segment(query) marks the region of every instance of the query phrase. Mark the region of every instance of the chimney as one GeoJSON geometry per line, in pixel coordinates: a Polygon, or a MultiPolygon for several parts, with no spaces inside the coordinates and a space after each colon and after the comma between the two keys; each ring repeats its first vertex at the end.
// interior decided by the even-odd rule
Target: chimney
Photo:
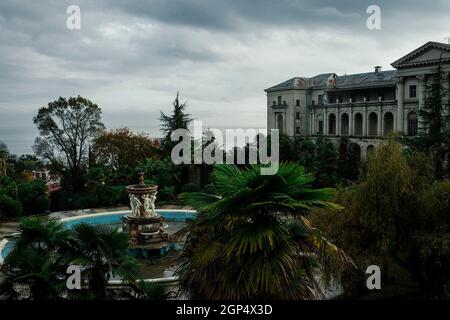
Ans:
{"type": "Polygon", "coordinates": [[[376,66],[374,67],[375,71],[375,74],[378,74],[381,70],[382,67],[380,66],[376,66]]]}

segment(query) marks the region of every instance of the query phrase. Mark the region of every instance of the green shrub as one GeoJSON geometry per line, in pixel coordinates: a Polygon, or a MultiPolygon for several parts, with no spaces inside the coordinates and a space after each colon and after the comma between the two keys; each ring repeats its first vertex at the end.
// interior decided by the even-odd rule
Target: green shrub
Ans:
{"type": "Polygon", "coordinates": [[[2,216],[10,218],[17,217],[22,215],[23,211],[22,203],[8,196],[4,196],[0,198],[0,216],[2,216]]]}
{"type": "Polygon", "coordinates": [[[206,193],[215,194],[217,193],[216,186],[215,188],[214,184],[207,184],[202,188],[202,192],[206,193]]]}
{"type": "Polygon", "coordinates": [[[193,183],[186,183],[181,187],[181,191],[182,193],[187,192],[196,192],[200,191],[200,187],[197,185],[193,183]]]}
{"type": "Polygon", "coordinates": [[[64,191],[61,189],[50,193],[50,210],[53,212],[64,210],[68,209],[65,206],[66,204],[64,191]]]}
{"type": "Polygon", "coordinates": [[[36,180],[29,182],[23,183],[18,186],[18,199],[22,202],[24,214],[28,214],[28,215],[45,213],[50,207],[50,202],[47,195],[47,187],[45,181],[36,180]]]}
{"type": "Polygon", "coordinates": [[[165,201],[172,200],[176,199],[175,190],[176,189],[172,186],[168,187],[164,187],[158,191],[158,193],[157,200],[161,200],[165,201]]]}
{"type": "Polygon", "coordinates": [[[98,205],[97,199],[93,195],[89,194],[74,194],[69,200],[69,209],[85,209],[97,207],[98,205]]]}
{"type": "Polygon", "coordinates": [[[112,189],[112,205],[128,205],[129,201],[129,198],[128,193],[125,186],[113,186],[112,189]]]}
{"type": "Polygon", "coordinates": [[[35,200],[35,209],[37,213],[46,213],[50,208],[50,199],[47,197],[42,197],[35,200]]]}

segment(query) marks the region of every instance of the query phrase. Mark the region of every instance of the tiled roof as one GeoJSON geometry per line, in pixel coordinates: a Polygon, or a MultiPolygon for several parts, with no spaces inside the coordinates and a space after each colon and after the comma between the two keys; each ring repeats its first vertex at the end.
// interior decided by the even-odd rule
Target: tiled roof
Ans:
{"type": "MultiPolygon", "coordinates": [[[[375,86],[389,84],[393,84],[395,76],[397,75],[397,70],[387,70],[389,71],[384,71],[364,73],[339,76],[337,77],[337,81],[335,89],[344,88],[353,88],[375,86]]],[[[323,89],[327,87],[327,80],[334,73],[324,73],[311,78],[299,77],[295,77],[277,85],[266,89],[267,92],[276,91],[295,89],[307,89],[311,88],[316,89],[323,89]]]]}
{"type": "Polygon", "coordinates": [[[394,79],[397,74],[397,70],[391,70],[387,71],[380,71],[376,73],[375,72],[355,74],[342,76],[338,76],[336,88],[349,88],[365,86],[381,85],[386,84],[393,83],[394,79]]]}
{"type": "Polygon", "coordinates": [[[309,86],[309,78],[297,77],[293,78],[279,84],[268,89],[266,90],[275,91],[285,90],[294,89],[307,89],[309,86]]]}

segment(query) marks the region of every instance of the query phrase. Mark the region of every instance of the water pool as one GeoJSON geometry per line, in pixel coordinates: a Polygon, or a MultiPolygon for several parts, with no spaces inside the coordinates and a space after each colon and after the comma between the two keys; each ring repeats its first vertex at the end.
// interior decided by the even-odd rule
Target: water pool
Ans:
{"type": "MultiPolygon", "coordinates": [[[[142,261],[142,276],[145,278],[159,278],[164,276],[166,271],[170,271],[178,256],[181,243],[176,243],[170,247],[175,249],[161,256],[153,257],[142,261]]],[[[96,225],[116,225],[120,228],[122,224],[121,217],[127,214],[131,213],[131,211],[127,210],[125,211],[120,211],[90,214],[64,218],[59,220],[65,224],[65,226],[70,229],[76,224],[85,223],[96,225]]],[[[193,210],[160,209],[155,211],[165,218],[165,222],[168,226],[166,230],[171,234],[179,230],[186,225],[186,221],[195,218],[196,212],[193,210]]],[[[3,261],[3,260],[14,247],[14,243],[6,239],[0,240],[0,265],[3,261]]]]}

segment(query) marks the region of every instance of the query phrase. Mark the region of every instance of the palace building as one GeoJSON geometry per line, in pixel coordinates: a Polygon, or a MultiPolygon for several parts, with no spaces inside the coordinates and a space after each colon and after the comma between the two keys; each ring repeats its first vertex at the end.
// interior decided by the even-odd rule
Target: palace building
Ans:
{"type": "MultiPolygon", "coordinates": [[[[387,133],[395,131],[405,135],[413,136],[417,134],[419,123],[419,110],[424,107],[427,81],[431,81],[429,76],[435,72],[440,60],[445,74],[450,74],[450,45],[436,42],[429,42],[399,59],[391,64],[394,70],[383,71],[379,65],[371,72],[339,76],[333,73],[324,73],[310,78],[302,77],[296,77],[264,90],[267,94],[267,129],[279,129],[281,133],[291,137],[300,136],[315,137],[321,135],[336,141],[342,137],[347,137],[352,141],[358,143],[362,150],[362,154],[379,143],[387,133]]],[[[450,122],[450,115],[446,117],[450,122]]]]}

